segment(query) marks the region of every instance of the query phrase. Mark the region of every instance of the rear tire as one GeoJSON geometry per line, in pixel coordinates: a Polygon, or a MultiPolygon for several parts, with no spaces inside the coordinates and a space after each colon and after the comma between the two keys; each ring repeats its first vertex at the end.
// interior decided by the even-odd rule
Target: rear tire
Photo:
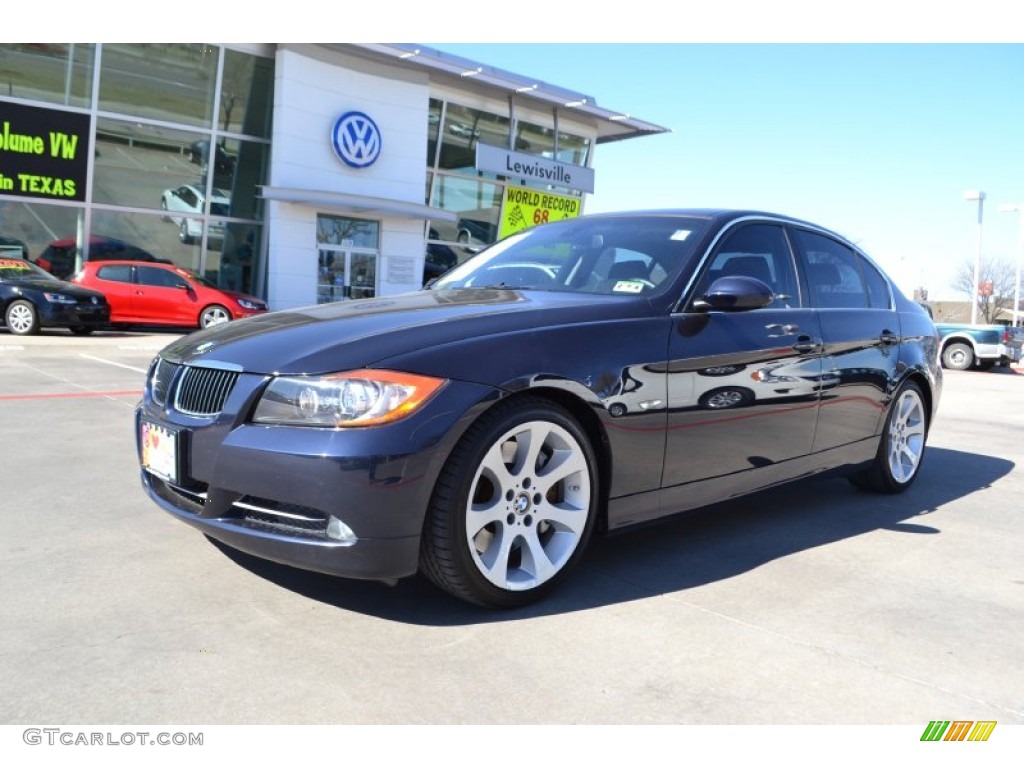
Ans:
{"type": "Polygon", "coordinates": [[[903,384],[893,400],[884,428],[875,460],[869,468],[851,477],[851,482],[860,489],[891,494],[901,493],[909,488],[917,478],[923,460],[929,424],[923,393],[917,384],[908,381],[903,384]]]}
{"type": "Polygon", "coordinates": [[[943,349],[941,360],[943,367],[953,370],[967,370],[971,368],[974,362],[974,356],[973,351],[969,345],[957,342],[949,345],[943,349]]]}
{"type": "Polygon", "coordinates": [[[600,491],[596,457],[586,433],[566,411],[543,400],[531,397],[506,401],[495,406],[471,426],[451,455],[440,476],[429,506],[421,545],[420,570],[439,588],[465,601],[488,607],[509,608],[528,604],[548,594],[581,557],[593,529],[600,491]]]}

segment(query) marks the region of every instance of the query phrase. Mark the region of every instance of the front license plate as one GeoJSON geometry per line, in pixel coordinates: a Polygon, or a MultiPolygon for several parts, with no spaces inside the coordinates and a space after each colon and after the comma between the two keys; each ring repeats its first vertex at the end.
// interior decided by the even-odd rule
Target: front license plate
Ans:
{"type": "Polygon", "coordinates": [[[146,470],[171,483],[176,483],[178,478],[178,433],[148,421],[141,421],[142,465],[146,470]]]}

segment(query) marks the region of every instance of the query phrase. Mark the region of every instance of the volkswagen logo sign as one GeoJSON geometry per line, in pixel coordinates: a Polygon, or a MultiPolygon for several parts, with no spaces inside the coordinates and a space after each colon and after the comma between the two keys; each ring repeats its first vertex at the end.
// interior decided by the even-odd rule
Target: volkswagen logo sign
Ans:
{"type": "Polygon", "coordinates": [[[381,153],[382,141],[380,130],[374,121],[364,113],[352,110],[338,118],[332,130],[332,142],[335,153],[347,165],[354,168],[368,167],[376,161],[381,153]]]}

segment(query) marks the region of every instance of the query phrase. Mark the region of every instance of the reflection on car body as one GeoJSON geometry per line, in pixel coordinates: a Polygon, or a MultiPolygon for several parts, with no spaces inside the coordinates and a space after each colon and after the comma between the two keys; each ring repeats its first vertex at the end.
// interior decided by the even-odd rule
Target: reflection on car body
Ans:
{"type": "Polygon", "coordinates": [[[515,233],[446,273],[429,291],[275,312],[186,336],[165,348],[152,363],[136,418],[142,483],[155,504],[214,539],[257,556],[311,570],[355,578],[394,580],[420,572],[453,596],[487,606],[521,606],[550,592],[581,558],[590,537],[826,471],[843,472],[860,488],[897,494],[910,488],[919,474],[942,383],[934,324],[856,246],[824,228],[792,218],[759,212],[689,210],[583,216],[515,233]],[[743,386],[753,394],[738,408],[735,393],[712,402],[711,391],[743,386]]]}

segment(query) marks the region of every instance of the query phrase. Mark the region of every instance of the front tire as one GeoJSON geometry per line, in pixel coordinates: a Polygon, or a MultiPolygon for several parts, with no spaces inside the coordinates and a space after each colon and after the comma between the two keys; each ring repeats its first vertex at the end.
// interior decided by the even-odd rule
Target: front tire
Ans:
{"type": "Polygon", "coordinates": [[[921,389],[912,382],[905,382],[897,393],[889,412],[874,462],[868,469],[850,478],[852,483],[861,489],[890,494],[901,493],[909,488],[917,478],[924,455],[928,426],[927,411],[921,389]]]}
{"type": "Polygon", "coordinates": [[[39,332],[40,324],[37,311],[30,302],[23,300],[16,300],[9,305],[5,314],[5,321],[10,332],[16,335],[33,335],[39,332]]]}
{"type": "Polygon", "coordinates": [[[953,370],[967,370],[971,368],[974,362],[974,356],[973,351],[969,345],[962,343],[952,343],[945,348],[942,353],[942,364],[945,368],[953,370]]]}
{"type": "Polygon", "coordinates": [[[461,599],[486,607],[507,608],[529,604],[549,593],[581,557],[593,529],[600,489],[596,457],[586,433],[566,411],[543,400],[525,397],[498,404],[467,431],[442,470],[429,507],[421,548],[421,570],[436,586],[461,599]]]}
{"type": "Polygon", "coordinates": [[[227,309],[219,305],[211,305],[203,310],[199,318],[199,326],[204,329],[230,321],[231,316],[227,309]]]}

